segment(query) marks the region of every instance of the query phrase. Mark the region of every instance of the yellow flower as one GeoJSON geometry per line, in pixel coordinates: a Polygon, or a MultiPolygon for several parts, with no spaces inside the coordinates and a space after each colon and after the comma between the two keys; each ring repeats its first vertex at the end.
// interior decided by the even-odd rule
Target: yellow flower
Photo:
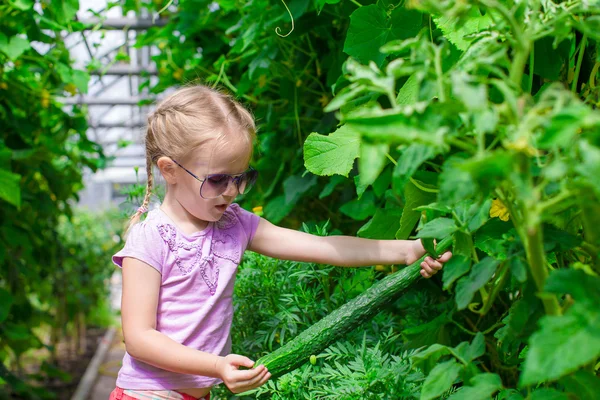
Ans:
{"type": "Polygon", "coordinates": [[[265,74],[261,74],[259,78],[258,83],[259,88],[264,88],[266,86],[267,82],[267,76],[265,74]]]}
{"type": "Polygon", "coordinates": [[[181,80],[183,76],[184,72],[184,70],[183,69],[179,69],[175,71],[172,76],[173,76],[173,78],[177,80],[181,80]]]}
{"type": "Polygon", "coordinates": [[[510,217],[509,211],[508,211],[507,207],[503,204],[501,200],[497,199],[494,199],[491,206],[490,211],[490,216],[493,217],[497,217],[501,219],[503,221],[508,221],[510,217]]]}
{"type": "Polygon", "coordinates": [[[263,207],[261,206],[257,206],[252,209],[253,213],[254,213],[259,216],[262,216],[263,214],[263,207]]]}
{"type": "Polygon", "coordinates": [[[43,89],[41,95],[41,104],[43,108],[48,108],[50,104],[50,94],[47,90],[43,89]]]}
{"type": "Polygon", "coordinates": [[[324,94],[320,97],[319,101],[322,107],[324,108],[329,102],[329,97],[325,94],[324,94]]]}
{"type": "Polygon", "coordinates": [[[73,96],[76,95],[77,91],[77,87],[74,84],[70,83],[66,85],[64,89],[73,96]]]}

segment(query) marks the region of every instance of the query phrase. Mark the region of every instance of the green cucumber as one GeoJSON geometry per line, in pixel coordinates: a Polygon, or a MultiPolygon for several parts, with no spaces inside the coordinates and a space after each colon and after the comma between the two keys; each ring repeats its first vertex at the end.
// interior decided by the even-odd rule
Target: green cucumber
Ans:
{"type": "MultiPolygon", "coordinates": [[[[319,354],[330,345],[361,324],[371,319],[380,311],[383,306],[396,298],[407,288],[420,277],[420,264],[426,256],[423,256],[417,261],[377,282],[364,292],[305,330],[292,340],[273,352],[262,357],[255,363],[254,367],[264,364],[271,374],[271,378],[276,378],[298,368],[309,360],[311,355],[319,354]]],[[[438,243],[436,250],[442,253],[451,246],[452,240],[449,236],[438,243]]]]}

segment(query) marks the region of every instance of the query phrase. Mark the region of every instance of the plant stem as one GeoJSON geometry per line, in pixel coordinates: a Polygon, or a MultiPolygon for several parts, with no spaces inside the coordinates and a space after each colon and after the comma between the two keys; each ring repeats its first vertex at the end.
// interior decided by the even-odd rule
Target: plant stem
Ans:
{"type": "Polygon", "coordinates": [[[534,65],[535,48],[532,46],[530,53],[529,62],[529,91],[531,94],[533,87],[534,65]]]}
{"type": "Polygon", "coordinates": [[[571,88],[572,92],[577,93],[578,80],[580,72],[584,54],[587,43],[587,35],[588,34],[584,33],[581,40],[579,48],[579,52],[575,71],[571,88]]]}
{"type": "MultiPolygon", "coordinates": [[[[533,278],[539,291],[543,291],[546,279],[548,276],[548,271],[546,267],[546,263],[541,226],[541,224],[537,223],[535,225],[531,225],[526,228],[526,236],[525,247],[527,258],[533,278]]],[[[560,315],[561,311],[556,296],[552,295],[551,297],[543,297],[542,300],[546,314],[551,315],[560,315]]]]}
{"type": "Polygon", "coordinates": [[[441,50],[438,46],[434,47],[435,54],[435,58],[434,60],[436,73],[437,83],[439,95],[439,100],[444,103],[446,99],[445,93],[445,89],[443,83],[443,72],[441,62],[441,50]]]}

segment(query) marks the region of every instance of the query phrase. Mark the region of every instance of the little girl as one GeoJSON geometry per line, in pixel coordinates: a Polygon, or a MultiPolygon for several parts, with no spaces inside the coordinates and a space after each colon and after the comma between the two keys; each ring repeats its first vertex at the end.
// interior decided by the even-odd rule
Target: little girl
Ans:
{"type": "MultiPolygon", "coordinates": [[[[250,113],[229,96],[202,85],[180,89],[161,102],[149,117],[145,142],[146,150],[147,189],[143,204],[132,217],[125,247],[113,256],[113,262],[123,269],[122,322],[126,353],[110,400],[133,399],[209,399],[211,387],[222,382],[235,394],[262,386],[271,377],[264,365],[250,369],[255,362],[244,356],[231,353],[232,296],[236,272],[243,253],[247,249],[276,258],[342,266],[365,266],[377,264],[410,264],[426,253],[419,240],[374,240],[345,236],[322,237],[276,226],[234,204],[235,196],[249,192],[257,177],[257,172],[249,167],[255,133],[255,124],[250,113]],[[153,183],[152,165],[157,166],[166,182],[167,192],[160,207],[149,212],[145,220],[139,223],[140,215],[147,211],[153,183]]],[[[426,279],[436,273],[451,256],[447,251],[437,261],[427,257],[421,265],[421,273],[426,279]]]]}

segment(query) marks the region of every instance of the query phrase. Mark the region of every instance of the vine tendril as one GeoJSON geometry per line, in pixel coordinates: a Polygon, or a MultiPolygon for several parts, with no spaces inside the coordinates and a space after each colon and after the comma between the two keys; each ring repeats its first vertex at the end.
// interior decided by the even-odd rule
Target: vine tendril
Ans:
{"type": "Polygon", "coordinates": [[[281,33],[281,29],[278,27],[275,28],[275,31],[277,35],[284,38],[288,36],[293,32],[295,28],[293,15],[285,2],[285,0],[281,0],[289,15],[291,20],[292,25],[291,29],[287,34],[283,35],[281,33]]]}

